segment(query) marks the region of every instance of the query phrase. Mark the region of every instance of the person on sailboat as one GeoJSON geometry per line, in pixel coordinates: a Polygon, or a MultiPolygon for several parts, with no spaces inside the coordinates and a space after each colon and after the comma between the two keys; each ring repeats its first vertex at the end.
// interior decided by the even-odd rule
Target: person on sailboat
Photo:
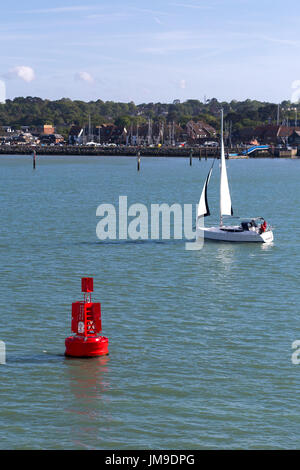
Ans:
{"type": "Polygon", "coordinates": [[[252,219],[249,225],[250,225],[250,228],[249,229],[253,231],[256,231],[257,229],[257,225],[254,219],[252,219]]]}
{"type": "Polygon", "coordinates": [[[266,231],[267,226],[267,222],[264,220],[265,221],[261,224],[260,228],[260,232],[263,233],[266,231]]]}

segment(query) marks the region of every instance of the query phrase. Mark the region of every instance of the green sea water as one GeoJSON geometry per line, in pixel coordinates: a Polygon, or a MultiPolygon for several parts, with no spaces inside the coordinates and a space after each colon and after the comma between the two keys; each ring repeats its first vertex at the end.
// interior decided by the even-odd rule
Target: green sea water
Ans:
{"type": "MultiPolygon", "coordinates": [[[[205,242],[203,250],[185,251],[185,240],[101,241],[96,237],[96,208],[103,203],[118,204],[119,195],[127,195],[129,204],[138,203],[197,204],[211,162],[180,158],[142,158],[140,173],[136,168],[136,159],[127,157],[38,157],[35,172],[30,157],[2,156],[0,160],[1,183],[0,190],[1,321],[0,338],[6,345],[6,364],[0,365],[0,449],[295,449],[300,447],[300,406],[298,396],[300,381],[300,366],[292,362],[292,343],[300,338],[299,291],[300,205],[300,161],[282,159],[228,160],[233,207],[236,214],[265,217],[274,227],[275,240],[272,245],[205,242]],[[81,279],[84,275],[94,277],[94,300],[102,303],[103,334],[109,338],[109,356],[95,359],[71,359],[64,356],[64,339],[70,335],[71,303],[81,299],[81,279]]],[[[218,164],[208,190],[212,220],[218,220],[218,164]]]]}

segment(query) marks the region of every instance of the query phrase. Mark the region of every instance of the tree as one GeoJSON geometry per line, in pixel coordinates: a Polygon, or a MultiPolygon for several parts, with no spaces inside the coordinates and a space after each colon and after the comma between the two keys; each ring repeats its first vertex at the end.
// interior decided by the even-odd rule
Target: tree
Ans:
{"type": "Polygon", "coordinates": [[[132,121],[131,122],[130,116],[121,116],[117,118],[114,123],[115,123],[115,125],[121,128],[127,128],[127,130],[130,126],[132,121]]]}

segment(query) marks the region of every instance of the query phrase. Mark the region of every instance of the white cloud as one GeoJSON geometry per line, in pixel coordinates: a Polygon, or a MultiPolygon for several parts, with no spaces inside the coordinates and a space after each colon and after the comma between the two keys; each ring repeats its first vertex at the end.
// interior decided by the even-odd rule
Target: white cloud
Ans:
{"type": "Polygon", "coordinates": [[[154,17],[154,21],[158,24],[161,25],[163,25],[163,23],[158,17],[154,17]]]}
{"type": "Polygon", "coordinates": [[[181,89],[185,89],[186,87],[186,80],[185,79],[181,79],[179,84],[181,89]]]}
{"type": "Polygon", "coordinates": [[[31,67],[22,65],[23,66],[16,66],[15,68],[11,69],[9,75],[13,77],[16,76],[29,83],[35,79],[35,73],[33,69],[31,67]]]}
{"type": "Polygon", "coordinates": [[[212,9],[212,6],[205,5],[201,5],[181,3],[170,3],[169,5],[171,6],[187,8],[196,9],[208,10],[212,9]]]}
{"type": "Polygon", "coordinates": [[[125,20],[131,17],[130,16],[127,12],[116,12],[114,13],[99,13],[101,14],[96,13],[87,15],[84,17],[89,20],[96,20],[104,22],[108,21],[121,20],[125,20]]]}
{"type": "Polygon", "coordinates": [[[82,71],[78,73],[75,76],[76,79],[85,82],[90,83],[94,83],[94,78],[88,72],[82,71]]]}
{"type": "Polygon", "coordinates": [[[39,14],[58,13],[66,13],[79,12],[92,10],[96,8],[98,8],[93,5],[80,5],[76,6],[62,7],[58,7],[39,9],[22,11],[19,13],[31,13],[29,14],[35,13],[39,14]]]}
{"type": "Polygon", "coordinates": [[[297,47],[299,48],[300,44],[300,41],[295,40],[291,40],[283,38],[277,38],[268,36],[260,35],[256,35],[257,39],[259,39],[264,40],[268,42],[275,43],[283,45],[297,47]]]}

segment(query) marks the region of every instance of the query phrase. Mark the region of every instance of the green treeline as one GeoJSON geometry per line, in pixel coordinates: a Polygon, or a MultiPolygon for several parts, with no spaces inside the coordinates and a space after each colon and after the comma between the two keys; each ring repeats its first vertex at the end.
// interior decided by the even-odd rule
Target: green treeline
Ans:
{"type": "MultiPolygon", "coordinates": [[[[87,126],[90,115],[91,122],[94,126],[109,122],[126,126],[146,123],[150,117],[154,121],[175,122],[183,127],[190,119],[197,120],[202,120],[219,130],[219,111],[222,106],[224,110],[225,121],[230,122],[233,130],[237,131],[244,128],[270,123],[276,123],[278,118],[278,104],[263,102],[248,99],[243,101],[220,102],[214,98],[204,103],[198,100],[191,99],[181,103],[177,99],[172,103],[145,103],[136,105],[134,102],[124,103],[100,100],[87,102],[65,98],[53,101],[36,97],[19,97],[12,100],[7,100],[5,104],[0,104],[0,126],[13,126],[17,128],[23,126],[40,126],[44,124],[53,124],[59,132],[63,133],[73,124],[81,126],[87,126]]],[[[289,120],[292,125],[295,121],[296,105],[288,101],[284,101],[280,104],[279,111],[280,122],[289,120]]]]}

